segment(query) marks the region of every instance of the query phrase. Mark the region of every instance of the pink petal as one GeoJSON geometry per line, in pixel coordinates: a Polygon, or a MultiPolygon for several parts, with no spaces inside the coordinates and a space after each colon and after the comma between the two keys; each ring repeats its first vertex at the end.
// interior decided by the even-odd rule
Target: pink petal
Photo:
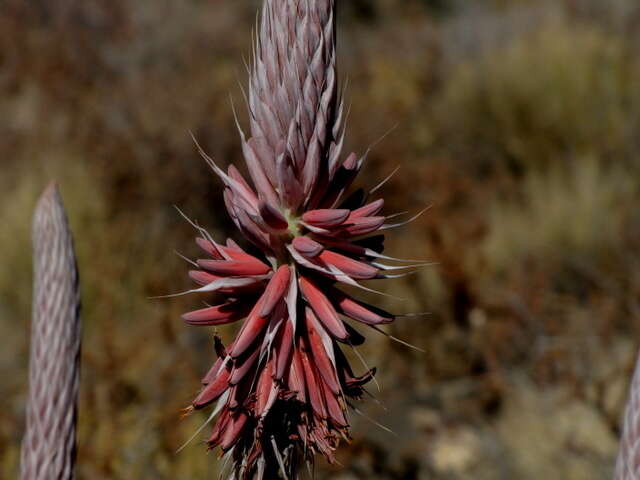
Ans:
{"type": "Polygon", "coordinates": [[[334,423],[339,427],[347,427],[348,423],[345,417],[343,409],[340,404],[339,400],[339,396],[332,391],[327,384],[323,383],[322,386],[323,391],[326,405],[329,416],[334,423]]]}
{"type": "Polygon", "coordinates": [[[304,350],[300,352],[300,357],[304,376],[307,387],[307,392],[312,407],[314,411],[319,417],[324,419],[327,418],[327,412],[324,403],[324,397],[314,371],[313,366],[306,352],[304,350]]]}
{"type": "Polygon", "coordinates": [[[231,357],[235,359],[241,356],[264,330],[269,321],[269,318],[260,316],[259,312],[263,309],[264,297],[261,297],[256,303],[244,323],[238,335],[230,352],[231,357]]]}
{"type": "Polygon", "coordinates": [[[372,217],[361,217],[355,218],[349,222],[349,225],[346,225],[341,229],[350,236],[359,236],[371,233],[379,229],[384,224],[386,217],[378,216],[372,217]]]}
{"type": "Polygon", "coordinates": [[[242,189],[249,191],[253,194],[251,186],[249,185],[235,165],[230,164],[227,170],[229,177],[238,182],[242,189]]]}
{"type": "Polygon", "coordinates": [[[247,313],[248,309],[238,302],[232,302],[187,313],[182,316],[186,323],[191,325],[206,326],[227,324],[241,319],[247,313]]]}
{"type": "Polygon", "coordinates": [[[230,276],[254,276],[267,274],[272,268],[260,262],[236,261],[209,260],[198,260],[198,265],[202,268],[219,275],[230,276]]]}
{"type": "Polygon", "coordinates": [[[268,142],[262,137],[258,137],[254,136],[247,141],[253,149],[257,156],[259,161],[272,184],[276,177],[275,162],[275,153],[268,144],[268,142]]]}
{"type": "Polygon", "coordinates": [[[288,223],[286,219],[279,210],[274,207],[270,204],[263,201],[261,201],[259,207],[260,214],[265,223],[272,229],[278,231],[283,231],[288,229],[288,223]]]}
{"type": "Polygon", "coordinates": [[[294,348],[293,350],[291,366],[287,380],[288,387],[291,391],[296,393],[298,400],[303,403],[306,403],[307,399],[306,392],[306,385],[302,363],[300,355],[299,348],[294,348]]]}
{"type": "Polygon", "coordinates": [[[247,142],[242,142],[242,148],[246,163],[251,177],[260,197],[265,199],[269,202],[275,204],[278,200],[276,193],[265,171],[263,166],[260,162],[252,143],[251,139],[247,142]]]}
{"type": "Polygon", "coordinates": [[[334,394],[338,395],[340,392],[340,387],[335,375],[335,368],[325,348],[323,341],[316,329],[322,328],[318,323],[311,309],[306,308],[306,321],[308,337],[308,341],[315,364],[322,377],[334,394]]]}
{"type": "Polygon", "coordinates": [[[223,451],[229,450],[239,439],[243,429],[248,419],[247,413],[241,412],[231,418],[231,419],[225,427],[220,440],[220,445],[223,451]]]}
{"type": "Polygon", "coordinates": [[[269,250],[269,237],[267,233],[261,229],[254,219],[254,218],[258,218],[257,208],[255,213],[251,213],[244,210],[237,210],[237,219],[238,225],[245,237],[246,238],[263,251],[269,250]]]}
{"type": "Polygon", "coordinates": [[[362,323],[372,325],[387,324],[393,322],[395,317],[389,313],[360,301],[357,301],[336,289],[336,293],[331,296],[336,302],[337,309],[343,314],[362,323]]]}
{"type": "Polygon", "coordinates": [[[348,218],[350,211],[346,209],[319,209],[309,211],[303,214],[302,219],[304,222],[316,227],[325,228],[335,227],[343,222],[348,218]]]}
{"type": "Polygon", "coordinates": [[[363,280],[375,278],[379,272],[377,268],[331,251],[325,250],[318,257],[324,264],[334,266],[348,276],[357,279],[363,280]]]}
{"type": "Polygon", "coordinates": [[[355,153],[351,153],[345,160],[342,165],[345,169],[350,170],[355,170],[358,166],[358,158],[356,154],[355,153]]]}
{"type": "Polygon", "coordinates": [[[276,172],[277,171],[278,188],[282,202],[286,205],[294,209],[298,207],[302,199],[303,193],[302,187],[295,175],[293,167],[290,163],[288,155],[282,154],[277,160],[276,172]]]}
{"type": "Polygon", "coordinates": [[[237,363],[233,368],[229,383],[232,385],[237,385],[245,376],[254,365],[260,353],[260,349],[254,349],[254,351],[246,358],[242,361],[236,361],[237,363]]]}
{"type": "Polygon", "coordinates": [[[233,181],[229,182],[229,187],[233,193],[239,204],[246,210],[257,214],[258,199],[253,189],[248,184],[234,165],[229,165],[228,172],[229,178],[233,181]]]}
{"type": "Polygon", "coordinates": [[[238,384],[231,387],[229,396],[228,407],[233,410],[251,403],[254,399],[252,394],[252,390],[255,386],[256,372],[259,363],[255,362],[253,365],[238,384]]]}
{"type": "Polygon", "coordinates": [[[203,376],[202,383],[203,385],[207,385],[212,382],[216,378],[221,366],[223,362],[223,358],[218,358],[214,363],[213,365],[204,377],[203,376]]]}
{"type": "Polygon", "coordinates": [[[354,255],[363,257],[368,255],[368,250],[364,247],[350,242],[346,240],[327,237],[323,237],[322,240],[325,246],[329,246],[354,255]]]}
{"type": "Polygon", "coordinates": [[[216,279],[200,288],[188,291],[188,293],[203,292],[218,292],[236,295],[242,293],[246,293],[255,290],[260,284],[261,277],[222,277],[216,279]]]}
{"type": "Polygon", "coordinates": [[[384,199],[379,199],[355,210],[352,212],[347,220],[347,222],[355,218],[362,217],[368,217],[377,215],[380,212],[384,205],[384,199]]]}
{"type": "Polygon", "coordinates": [[[231,351],[231,355],[233,358],[237,358],[243,354],[253,343],[256,339],[264,330],[268,323],[269,319],[258,315],[250,315],[245,322],[242,329],[235,342],[233,350],[231,351]]]}
{"type": "Polygon", "coordinates": [[[285,324],[280,333],[278,341],[275,348],[276,356],[276,365],[275,378],[279,380],[283,378],[287,367],[291,364],[291,354],[293,346],[293,339],[294,329],[291,319],[285,319],[285,324]]]}
{"type": "Polygon", "coordinates": [[[203,286],[211,283],[223,277],[218,276],[208,273],[203,271],[197,270],[192,270],[188,273],[190,278],[198,284],[203,286]]]}
{"type": "Polygon", "coordinates": [[[216,247],[211,241],[199,237],[196,238],[196,242],[201,249],[206,253],[210,255],[214,258],[221,261],[223,257],[216,247]]]}
{"type": "Polygon", "coordinates": [[[227,241],[227,246],[217,245],[218,250],[224,255],[226,260],[231,260],[261,263],[259,259],[254,256],[247,253],[235,242],[229,238],[227,241]]]}
{"type": "Polygon", "coordinates": [[[317,242],[306,236],[295,237],[292,243],[293,247],[302,255],[308,258],[313,258],[320,254],[324,248],[323,245],[317,242]]]}
{"type": "Polygon", "coordinates": [[[345,340],[348,336],[347,332],[342,321],[339,317],[333,306],[316,285],[305,277],[300,277],[300,285],[302,292],[320,321],[334,337],[341,340],[345,340]]]}
{"type": "Polygon", "coordinates": [[[266,317],[270,315],[277,304],[282,300],[289,285],[290,277],[291,273],[288,265],[281,265],[269,282],[263,295],[263,306],[260,312],[261,316],[266,317]]]}
{"type": "Polygon", "coordinates": [[[255,417],[263,417],[269,410],[275,401],[278,388],[272,377],[273,371],[273,356],[263,370],[260,376],[256,390],[256,396],[255,417]]]}
{"type": "Polygon", "coordinates": [[[230,370],[227,368],[223,368],[218,374],[214,381],[208,384],[196,398],[193,402],[193,408],[199,409],[207,406],[221,396],[229,387],[230,370]]]}
{"type": "MultiPolygon", "coordinates": [[[[306,197],[310,197],[318,180],[320,163],[322,152],[321,146],[316,132],[314,134],[310,140],[302,176],[303,178],[303,190],[306,197]]],[[[316,124],[320,125],[321,123],[316,124]]]]}
{"type": "Polygon", "coordinates": [[[231,413],[229,409],[223,409],[219,416],[218,420],[215,424],[211,434],[207,442],[210,448],[214,448],[218,443],[219,445],[221,435],[230,421],[231,413]]]}

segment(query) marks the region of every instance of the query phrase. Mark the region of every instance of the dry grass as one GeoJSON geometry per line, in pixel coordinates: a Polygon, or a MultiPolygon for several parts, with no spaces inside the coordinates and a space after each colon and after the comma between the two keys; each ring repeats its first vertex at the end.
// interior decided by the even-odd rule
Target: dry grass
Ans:
{"type": "Polygon", "coordinates": [[[638,126],[637,111],[640,98],[634,85],[639,66],[623,37],[609,33],[597,25],[569,23],[560,13],[558,19],[548,20],[541,26],[453,68],[441,107],[441,113],[453,112],[445,118],[451,135],[458,140],[457,148],[463,149],[471,161],[517,169],[530,168],[546,169],[555,162],[567,162],[570,158],[596,154],[619,162],[635,158],[628,142],[638,126]]]}
{"type": "Polygon", "coordinates": [[[510,201],[500,197],[489,207],[490,225],[484,248],[489,264],[503,272],[513,265],[532,257],[542,260],[550,259],[560,264],[569,265],[575,260],[593,264],[597,264],[619,246],[630,208],[638,198],[638,186],[627,170],[614,165],[604,166],[594,158],[588,157],[576,161],[576,167],[569,169],[552,167],[543,172],[533,172],[525,179],[517,197],[510,201]]]}

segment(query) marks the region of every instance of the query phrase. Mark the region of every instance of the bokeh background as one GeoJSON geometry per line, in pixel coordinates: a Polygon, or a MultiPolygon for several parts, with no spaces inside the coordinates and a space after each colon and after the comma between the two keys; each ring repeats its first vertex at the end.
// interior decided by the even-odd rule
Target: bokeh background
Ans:
{"type": "MultiPolygon", "coordinates": [[[[340,469],[317,462],[319,479],[603,479],[611,476],[623,405],[640,338],[640,10],[637,0],[342,0],[339,21],[340,73],[349,83],[349,148],[359,152],[396,127],[373,151],[359,185],[372,185],[399,165],[401,170],[383,190],[389,213],[433,205],[425,216],[388,237],[389,252],[439,263],[408,279],[378,285],[406,301],[375,299],[378,304],[398,312],[430,311],[430,317],[402,319],[388,330],[426,350],[420,354],[374,333],[363,353],[369,364],[379,366],[382,390],[362,410],[396,432],[394,436],[355,414],[353,443],[339,450],[340,469]]],[[[82,280],[84,332],[78,469],[80,479],[216,479],[217,457],[197,441],[177,455],[175,451],[205,418],[180,419],[180,410],[190,402],[212,357],[212,331],[183,326],[179,316],[200,301],[194,297],[152,301],[148,297],[186,289],[188,267],[174,252],[195,256],[194,231],[174,210],[176,204],[218,237],[237,236],[222,206],[220,185],[191,144],[190,129],[221,165],[242,158],[228,95],[242,107],[241,89],[258,0],[4,0],[0,2],[0,394],[0,478],[16,478],[26,396],[31,283],[30,221],[35,200],[50,178],[58,179],[76,238],[82,280]]],[[[225,339],[233,334],[230,326],[220,330],[225,339]]]]}

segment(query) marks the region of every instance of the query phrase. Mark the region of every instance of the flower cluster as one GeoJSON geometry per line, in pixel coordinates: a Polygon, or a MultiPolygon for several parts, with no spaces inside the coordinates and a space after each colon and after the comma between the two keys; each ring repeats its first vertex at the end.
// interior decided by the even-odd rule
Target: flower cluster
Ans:
{"type": "Polygon", "coordinates": [[[351,399],[362,397],[364,385],[375,375],[373,369],[357,377],[341,348],[361,345],[365,339],[345,318],[373,327],[394,321],[394,315],[354,299],[336,286],[344,284],[368,290],[360,281],[391,277],[388,271],[412,266],[386,266],[382,260],[395,260],[382,254],[387,217],[381,214],[384,202],[360,190],[347,194],[365,159],[352,154],[342,159],[343,104],[337,89],[335,58],[335,9],[334,0],[265,0],[251,70],[248,99],[251,134],[249,138],[240,130],[244,157],[251,180],[250,184],[232,164],[225,172],[201,151],[224,184],[224,199],[228,213],[252,248],[245,250],[232,240],[220,245],[202,229],[197,242],[208,258],[197,260],[198,269],[189,274],[200,287],[190,292],[215,292],[221,303],[183,315],[190,325],[218,326],[244,320],[234,341],[226,346],[216,337],[217,360],[203,379],[203,388],[192,404],[198,410],[217,402],[211,418],[216,420],[207,444],[212,448],[219,447],[233,459],[235,478],[276,478],[280,473],[291,478],[301,460],[311,460],[319,452],[331,461],[340,439],[349,437],[348,407],[351,399]]]}

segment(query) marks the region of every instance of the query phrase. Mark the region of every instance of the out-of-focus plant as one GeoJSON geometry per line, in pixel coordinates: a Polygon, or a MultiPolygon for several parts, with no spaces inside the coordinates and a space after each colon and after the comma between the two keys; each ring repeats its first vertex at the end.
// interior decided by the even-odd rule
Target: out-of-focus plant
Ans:
{"type": "Polygon", "coordinates": [[[34,278],[33,303],[26,428],[21,455],[21,480],[43,480],[53,478],[70,480],[75,478],[77,406],[80,376],[80,346],[81,342],[79,281],[72,236],[56,184],[51,184],[41,197],[36,208],[33,222],[34,278]]]}
{"type": "Polygon", "coordinates": [[[569,172],[556,165],[543,172],[534,172],[525,178],[521,194],[512,201],[497,200],[490,208],[488,234],[484,242],[484,252],[490,266],[504,272],[514,263],[530,258],[553,258],[557,261],[564,256],[566,263],[578,258],[592,262],[598,258],[602,258],[618,245],[629,212],[624,207],[634,201],[638,194],[638,183],[622,169],[615,165],[604,166],[596,158],[589,157],[579,160],[579,167],[569,172]]]}
{"type": "Polygon", "coordinates": [[[640,98],[637,87],[640,72],[621,39],[605,33],[596,26],[568,27],[562,20],[543,26],[511,42],[498,51],[493,50],[454,68],[438,109],[447,126],[445,140],[451,142],[467,156],[469,162],[480,162],[485,166],[494,165],[498,159],[504,164],[518,168],[544,168],[567,157],[598,153],[629,159],[629,137],[638,126],[637,110],[640,98]]]}

